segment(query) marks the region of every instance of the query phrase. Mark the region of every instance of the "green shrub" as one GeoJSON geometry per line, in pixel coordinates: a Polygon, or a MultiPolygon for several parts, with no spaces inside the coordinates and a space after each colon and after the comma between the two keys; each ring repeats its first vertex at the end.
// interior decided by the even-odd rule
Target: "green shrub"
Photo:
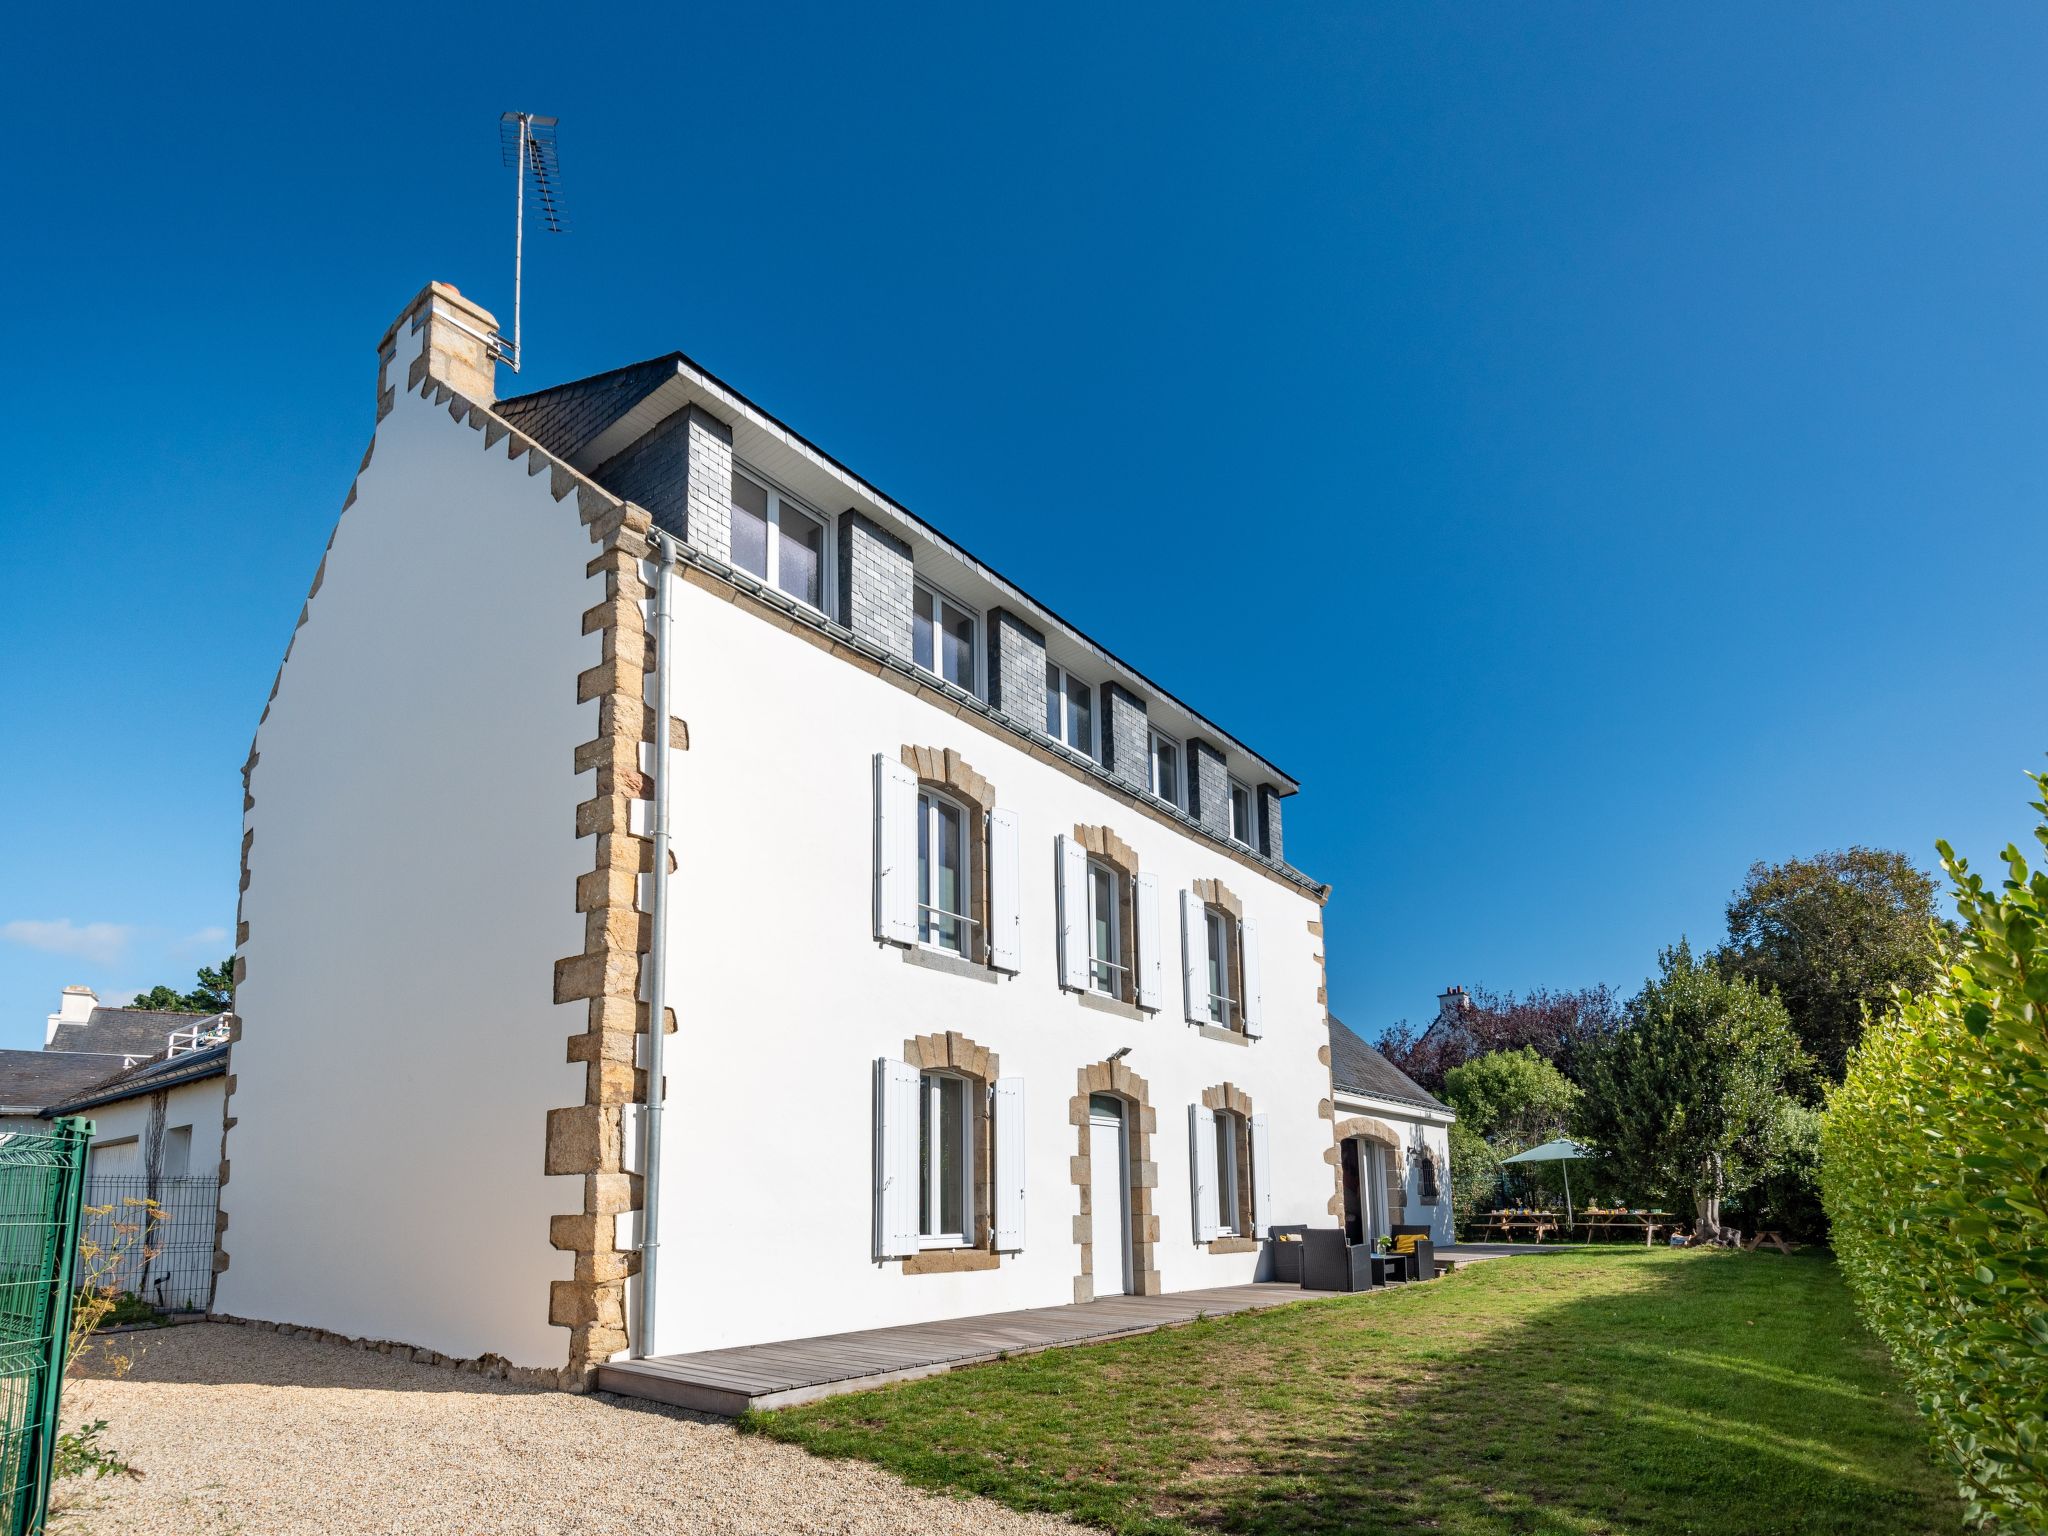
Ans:
{"type": "MultiPolygon", "coordinates": [[[[2032,872],[2015,846],[2004,851],[2009,878],[1995,892],[1943,843],[1940,848],[1963,924],[1926,994],[1901,993],[1893,1009],[1871,1025],[1823,1116],[1821,1186],[1838,1258],[1866,1318],[1915,1389],[1939,1449],[1956,1471],[1971,1522],[2002,1530],[2048,1529],[2048,1144],[2048,966],[2043,963],[2048,873],[2032,872]]],[[[2044,797],[2034,808],[2048,818],[2048,776],[2031,775],[2044,797]]],[[[2034,838],[2048,850],[2048,819],[2034,838]]]]}

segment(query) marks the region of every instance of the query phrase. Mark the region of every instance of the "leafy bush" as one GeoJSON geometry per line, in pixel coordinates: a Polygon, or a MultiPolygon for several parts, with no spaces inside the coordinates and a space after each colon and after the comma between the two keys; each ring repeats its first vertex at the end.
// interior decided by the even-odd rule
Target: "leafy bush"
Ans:
{"type": "Polygon", "coordinates": [[[1496,1146],[1515,1153],[1563,1134],[1572,1117],[1579,1090],[1550,1062],[1531,1047],[1487,1053],[1453,1068],[1445,1074],[1444,1097],[1457,1112],[1459,1119],[1496,1146]]]}
{"type": "MultiPolygon", "coordinates": [[[[1839,1260],[1867,1320],[1913,1385],[1938,1446],[1957,1474],[1971,1522],[2002,1530],[2048,1529],[2048,1148],[2048,970],[2043,954],[2048,915],[2048,872],[2031,872],[2016,846],[2004,851],[2008,879],[1996,892],[1941,843],[1963,926],[1926,994],[1901,993],[1893,1009],[1870,1026],[1825,1110],[1821,1141],[1823,1194],[1839,1260]]],[[[2044,798],[2033,807],[2048,818],[2048,776],[2031,775],[2044,798]]],[[[2033,835],[2048,849],[2048,819],[2033,835]]]]}
{"type": "Polygon", "coordinates": [[[1771,1134],[1773,1156],[1766,1173],[1755,1187],[1730,1201],[1736,1226],[1756,1231],[1774,1231],[1800,1240],[1823,1241],[1827,1238],[1827,1220],[1821,1202],[1819,1181],[1821,1112],[1791,1097],[1780,1097],[1774,1108],[1776,1124],[1771,1134]]]}

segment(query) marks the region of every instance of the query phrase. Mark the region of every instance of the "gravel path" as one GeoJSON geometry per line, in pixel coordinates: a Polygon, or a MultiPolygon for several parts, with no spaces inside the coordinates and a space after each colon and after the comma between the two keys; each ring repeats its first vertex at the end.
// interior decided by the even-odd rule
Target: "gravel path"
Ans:
{"type": "Polygon", "coordinates": [[[557,1533],[906,1533],[1073,1533],[1079,1528],[1049,1517],[1023,1516],[994,1504],[927,1495],[862,1462],[820,1460],[794,1448],[738,1434],[720,1420],[620,1399],[533,1390],[350,1348],[228,1325],[200,1324],[106,1341],[100,1348],[131,1348],[137,1361],[127,1378],[85,1381],[66,1391],[66,1417],[108,1419],[107,1443],[146,1472],[141,1480],[106,1480],[68,1497],[57,1531],[83,1536],[141,1533],[370,1536],[374,1533],[547,1536],[557,1533]]]}

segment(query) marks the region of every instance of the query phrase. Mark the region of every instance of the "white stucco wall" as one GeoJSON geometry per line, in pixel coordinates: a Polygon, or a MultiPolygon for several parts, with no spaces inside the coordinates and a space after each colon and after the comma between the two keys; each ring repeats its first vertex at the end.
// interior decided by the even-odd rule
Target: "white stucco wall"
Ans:
{"type": "Polygon", "coordinates": [[[402,384],[421,337],[400,332],[394,410],[383,420],[256,744],[245,956],[223,1207],[230,1218],[218,1310],[425,1346],[456,1357],[496,1351],[525,1366],[565,1364],[568,1336],[547,1322],[549,1282],[571,1276],[571,1257],[549,1246],[549,1216],[579,1208],[575,1181],[542,1175],[546,1110],[583,1101],[583,1070],[563,1060],[574,1011],[551,1005],[553,961],[585,947],[573,889],[591,854],[574,836],[574,811],[590,782],[571,773],[572,748],[593,732],[576,705],[576,674],[599,659],[599,639],[579,633],[596,585],[583,574],[592,549],[573,500],[556,503],[547,480],[402,384]]]}
{"type": "Polygon", "coordinates": [[[1420,1172],[1412,1159],[1403,1159],[1404,1224],[1420,1225],[1427,1221],[1432,1228],[1432,1242],[1443,1246],[1455,1240],[1451,1208],[1452,1181],[1456,1174],[1450,1163],[1448,1118],[1442,1116],[1417,1114],[1393,1101],[1338,1093],[1335,1103],[1337,1120],[1355,1116],[1377,1119],[1401,1136],[1404,1149],[1425,1148],[1434,1156],[1439,1174],[1439,1192],[1434,1206],[1422,1203],[1420,1172]]]}
{"type": "Polygon", "coordinates": [[[658,1354],[1070,1301],[1079,1267],[1070,1103],[1079,1069],[1126,1045],[1157,1114],[1156,1266],[1167,1291],[1249,1281],[1256,1255],[1212,1255],[1193,1238],[1187,1107],[1212,1085],[1234,1082],[1270,1122],[1271,1204],[1263,1223],[1328,1222],[1330,1124],[1317,1113],[1330,1081],[1317,1053],[1326,1040],[1312,899],[1032,757],[1017,744],[871,675],[697,587],[677,582],[675,711],[689,722],[690,750],[673,753],[676,875],[672,883],[670,996],[680,1028],[669,1044],[658,1354]],[[949,1030],[999,1054],[1001,1074],[1026,1079],[1028,1181],[1026,1246],[991,1272],[915,1275],[873,1257],[873,1061],[902,1055],[906,1037],[949,1030]],[[872,754],[896,755],[904,744],[954,748],[994,785],[997,803],[1022,818],[1023,974],[991,983],[915,967],[872,937],[872,754]],[[1109,825],[1161,882],[1161,930],[1168,947],[1165,1010],[1140,1022],[1093,1011],[1057,985],[1054,837],[1080,823],[1109,825]],[[1249,1046],[1209,1039],[1182,1019],[1177,890],[1202,877],[1221,879],[1260,925],[1265,1036],[1249,1046]]]}

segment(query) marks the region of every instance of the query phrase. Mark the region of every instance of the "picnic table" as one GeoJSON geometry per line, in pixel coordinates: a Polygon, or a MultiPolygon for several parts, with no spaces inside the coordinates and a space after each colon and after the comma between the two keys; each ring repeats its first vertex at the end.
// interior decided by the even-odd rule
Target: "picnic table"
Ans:
{"type": "Polygon", "coordinates": [[[1590,1243],[1597,1231],[1604,1234],[1623,1233],[1630,1235],[1639,1230],[1643,1233],[1646,1247],[1654,1246],[1655,1234],[1660,1230],[1667,1230],[1676,1224],[1663,1219],[1669,1214],[1661,1210],[1590,1207],[1580,1212],[1574,1226],[1586,1228],[1584,1241],[1590,1243]]]}
{"type": "Polygon", "coordinates": [[[1534,1242],[1541,1242],[1546,1236],[1562,1230],[1562,1224],[1554,1211],[1518,1208],[1476,1214],[1474,1221],[1475,1236],[1497,1235],[1512,1242],[1518,1232],[1527,1231],[1534,1242]]]}

